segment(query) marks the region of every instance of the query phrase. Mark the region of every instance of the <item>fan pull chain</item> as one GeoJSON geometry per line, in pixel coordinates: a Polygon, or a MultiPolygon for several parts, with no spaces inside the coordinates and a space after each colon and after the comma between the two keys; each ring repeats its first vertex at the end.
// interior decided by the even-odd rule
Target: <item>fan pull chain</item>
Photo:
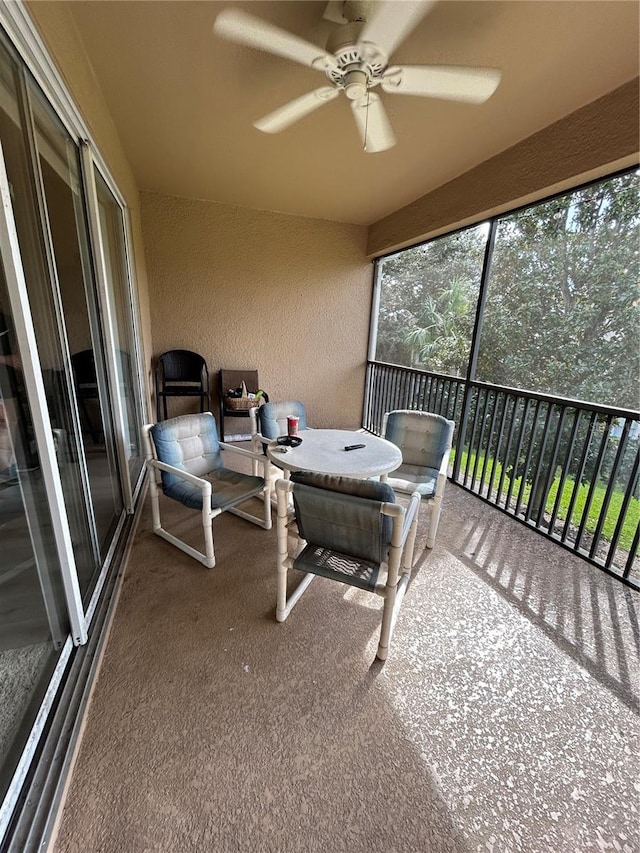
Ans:
{"type": "Polygon", "coordinates": [[[367,97],[365,115],[365,123],[363,145],[363,149],[366,153],[367,149],[367,142],[368,120],[368,114],[370,98],[370,94],[368,91],[366,97],[367,97]]]}

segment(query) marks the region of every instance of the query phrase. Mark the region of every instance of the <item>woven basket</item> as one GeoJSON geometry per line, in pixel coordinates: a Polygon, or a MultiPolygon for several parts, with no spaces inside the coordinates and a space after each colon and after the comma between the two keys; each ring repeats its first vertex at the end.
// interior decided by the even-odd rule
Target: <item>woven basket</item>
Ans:
{"type": "Polygon", "coordinates": [[[260,406],[264,401],[261,397],[257,399],[253,398],[243,397],[233,398],[235,397],[225,397],[225,406],[228,410],[237,411],[248,411],[252,408],[260,406]]]}

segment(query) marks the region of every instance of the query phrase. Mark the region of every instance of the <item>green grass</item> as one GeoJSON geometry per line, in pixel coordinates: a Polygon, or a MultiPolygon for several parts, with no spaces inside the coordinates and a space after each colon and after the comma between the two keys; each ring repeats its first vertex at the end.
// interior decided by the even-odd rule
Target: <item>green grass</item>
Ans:
{"type": "MultiPolygon", "coordinates": [[[[617,547],[629,551],[640,517],[640,499],[631,497],[617,547]]],[[[624,496],[622,491],[617,490],[612,493],[601,536],[603,540],[611,542],[620,513],[624,496]]],[[[493,477],[493,490],[498,487],[502,470],[502,464],[488,457],[483,476],[482,471],[485,460],[484,455],[479,455],[477,464],[475,488],[478,488],[480,476],[485,488],[491,480],[495,465],[495,473],[493,477]]],[[[606,492],[606,486],[596,484],[586,524],[586,530],[591,533],[595,533],[606,492]]],[[[572,513],[571,524],[577,527],[580,523],[584,512],[589,490],[589,485],[579,485],[572,513]]],[[[568,478],[564,484],[557,515],[560,521],[566,520],[575,486],[574,480],[568,478]]],[[[546,514],[551,514],[555,505],[560,479],[556,477],[551,485],[545,508],[546,514]]],[[[462,474],[469,465],[469,482],[476,460],[475,452],[470,457],[465,449],[462,454],[460,470],[462,474]]],[[[530,484],[525,482],[521,503],[522,509],[527,507],[531,490],[530,484]]],[[[514,506],[521,486],[521,478],[517,477],[514,482],[512,492],[512,506],[514,506]]],[[[502,495],[506,497],[511,481],[506,473],[503,482],[502,495]]],[[[451,457],[453,463],[455,450],[451,457]]]]}

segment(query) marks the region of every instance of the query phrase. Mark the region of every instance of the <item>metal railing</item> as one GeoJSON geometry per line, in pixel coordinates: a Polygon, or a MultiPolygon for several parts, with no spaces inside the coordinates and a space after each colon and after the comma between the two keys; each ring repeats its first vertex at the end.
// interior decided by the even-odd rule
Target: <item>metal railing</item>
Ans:
{"type": "Polygon", "coordinates": [[[455,421],[452,481],[636,589],[640,588],[640,561],[637,554],[640,535],[639,463],[640,459],[640,412],[603,406],[371,361],[367,368],[363,417],[363,428],[380,435],[384,413],[398,408],[435,412],[455,421]]]}

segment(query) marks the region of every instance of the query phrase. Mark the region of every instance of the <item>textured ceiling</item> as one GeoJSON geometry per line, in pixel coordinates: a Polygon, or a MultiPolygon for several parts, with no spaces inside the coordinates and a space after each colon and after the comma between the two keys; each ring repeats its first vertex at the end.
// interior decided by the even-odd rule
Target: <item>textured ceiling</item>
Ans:
{"type": "Polygon", "coordinates": [[[639,74],[639,3],[608,0],[604,2],[516,0],[439,2],[392,55],[393,64],[443,64],[501,68],[503,77],[496,93],[482,106],[392,94],[381,95],[398,141],[394,149],[374,154],[363,152],[348,104],[342,95],[277,135],[262,134],[251,123],[292,99],[326,83],[325,75],[289,60],[220,40],[211,30],[217,13],[232,4],[322,47],[335,24],[323,19],[326,2],[152,2],[80,1],[68,3],[141,190],[369,225],[639,74]]]}

